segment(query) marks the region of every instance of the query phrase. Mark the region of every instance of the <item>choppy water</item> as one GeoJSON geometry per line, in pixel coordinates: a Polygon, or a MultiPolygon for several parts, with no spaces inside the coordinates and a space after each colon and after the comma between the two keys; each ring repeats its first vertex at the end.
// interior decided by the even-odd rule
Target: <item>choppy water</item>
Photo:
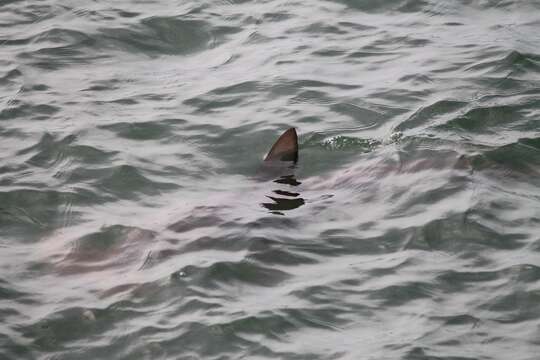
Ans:
{"type": "Polygon", "coordinates": [[[0,359],[539,359],[540,345],[540,5],[538,1],[459,0],[211,1],[0,1],[0,359]],[[260,161],[277,136],[291,125],[300,131],[300,161],[295,169],[265,171],[260,161]]]}

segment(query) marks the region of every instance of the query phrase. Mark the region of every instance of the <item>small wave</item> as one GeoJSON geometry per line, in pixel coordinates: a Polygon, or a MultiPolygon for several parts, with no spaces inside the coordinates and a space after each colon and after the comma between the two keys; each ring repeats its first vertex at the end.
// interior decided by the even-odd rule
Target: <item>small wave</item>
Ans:
{"type": "Polygon", "coordinates": [[[476,108],[468,111],[463,115],[451,120],[441,127],[454,128],[458,128],[468,132],[487,132],[494,133],[501,128],[511,124],[520,118],[519,110],[514,107],[508,106],[489,106],[491,107],[476,108]]]}
{"type": "Polygon", "coordinates": [[[302,143],[303,146],[308,148],[317,147],[330,151],[353,151],[357,153],[371,152],[375,148],[381,145],[381,141],[374,139],[365,139],[343,136],[329,136],[322,134],[314,134],[302,143]]]}
{"type": "Polygon", "coordinates": [[[418,12],[423,10],[429,3],[428,1],[420,0],[385,0],[381,1],[371,0],[367,1],[357,0],[335,0],[348,6],[352,8],[368,12],[381,13],[387,11],[395,11],[409,13],[418,12]]]}
{"type": "Polygon", "coordinates": [[[540,162],[537,160],[539,151],[537,138],[522,138],[515,142],[501,146],[487,149],[478,154],[471,156],[471,163],[475,171],[487,174],[491,174],[501,182],[510,181],[515,181],[517,186],[519,184],[526,187],[530,185],[539,184],[536,180],[540,175],[540,162]]]}
{"type": "Polygon", "coordinates": [[[0,78],[0,84],[5,85],[11,83],[9,82],[13,82],[13,80],[19,78],[23,75],[21,71],[17,69],[13,69],[7,72],[1,77],[0,78]]]}
{"type": "MultiPolygon", "coordinates": [[[[43,234],[63,226],[62,210],[65,204],[73,201],[78,196],[71,192],[62,192],[50,190],[20,189],[0,192],[1,205],[0,212],[0,223],[2,223],[3,231],[16,233],[22,231],[27,233],[26,241],[35,241],[34,235],[40,238],[39,233],[43,234]]],[[[76,216],[73,212],[71,216],[76,216]]]]}
{"type": "Polygon", "coordinates": [[[71,342],[83,339],[98,332],[103,330],[96,321],[96,317],[91,309],[86,309],[78,307],[72,307],[50,314],[34,323],[28,325],[16,326],[24,337],[33,341],[33,347],[43,351],[59,351],[66,345],[71,342]]]}
{"type": "Polygon", "coordinates": [[[103,125],[101,128],[112,131],[119,137],[134,140],[151,140],[166,139],[174,135],[174,126],[169,122],[147,122],[127,123],[123,122],[121,123],[117,123],[110,125],[103,125]]]}
{"type": "Polygon", "coordinates": [[[213,288],[223,286],[227,286],[227,284],[242,283],[250,284],[256,286],[272,287],[278,285],[290,277],[286,272],[276,269],[262,266],[250,261],[242,261],[238,262],[218,262],[206,267],[188,266],[182,269],[184,273],[195,281],[198,286],[213,288]]]}
{"type": "Polygon", "coordinates": [[[96,188],[111,194],[119,198],[133,198],[141,194],[156,195],[164,191],[177,189],[179,186],[171,182],[164,182],[154,181],[142,174],[141,170],[136,167],[128,165],[121,165],[100,169],[101,175],[94,184],[96,188]]]}
{"type": "Polygon", "coordinates": [[[42,104],[34,105],[25,103],[21,103],[18,101],[12,101],[10,105],[0,111],[0,120],[12,120],[16,119],[23,118],[31,120],[47,120],[51,118],[51,116],[59,112],[61,110],[56,106],[46,104],[42,104]]]}
{"type": "Polygon", "coordinates": [[[536,74],[540,73],[540,57],[534,54],[524,54],[514,50],[500,59],[481,62],[481,63],[470,66],[466,71],[478,71],[486,74],[512,76],[519,76],[536,74]]]}
{"type": "Polygon", "coordinates": [[[143,229],[135,227],[130,227],[119,225],[105,226],[100,230],[91,234],[87,234],[75,240],[71,243],[71,247],[65,256],[54,264],[54,271],[62,276],[71,276],[94,272],[107,272],[111,273],[120,272],[124,269],[135,269],[139,268],[144,258],[156,235],[153,231],[143,229]]]}
{"type": "Polygon", "coordinates": [[[141,20],[137,27],[129,28],[108,28],[100,29],[99,40],[105,48],[119,48],[131,53],[144,53],[150,55],[183,55],[192,53],[215,46],[224,41],[228,35],[238,32],[238,28],[221,26],[214,28],[207,22],[202,20],[186,19],[179,17],[149,17],[141,20]]]}
{"type": "Polygon", "coordinates": [[[400,131],[413,130],[418,131],[432,126],[436,123],[445,123],[454,117],[467,107],[468,103],[460,101],[450,100],[441,100],[421,108],[415,112],[408,118],[397,126],[396,129],[400,131]]]}

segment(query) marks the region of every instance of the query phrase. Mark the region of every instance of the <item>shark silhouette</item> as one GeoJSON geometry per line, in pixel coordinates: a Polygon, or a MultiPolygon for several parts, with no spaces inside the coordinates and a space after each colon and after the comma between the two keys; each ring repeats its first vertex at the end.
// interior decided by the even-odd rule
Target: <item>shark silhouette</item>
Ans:
{"type": "MultiPolygon", "coordinates": [[[[214,232],[220,234],[230,223],[231,209],[226,201],[219,201],[217,207],[206,202],[200,207],[187,202],[180,221],[172,223],[168,221],[169,210],[162,212],[163,223],[132,226],[117,225],[103,226],[100,220],[71,227],[54,233],[36,246],[36,254],[46,254],[42,262],[50,262],[50,253],[56,254],[52,265],[52,271],[65,276],[88,273],[89,284],[99,283],[99,288],[91,290],[104,299],[130,290],[145,289],[141,284],[141,274],[136,271],[128,271],[136,266],[139,270],[152,268],[177,255],[214,246],[224,246],[215,241],[214,232]],[[104,280],[98,275],[104,271],[123,274],[120,276],[111,276],[104,280]],[[185,245],[178,238],[192,238],[185,245]]],[[[369,187],[390,175],[421,173],[425,168],[456,169],[461,178],[454,179],[465,187],[467,182],[463,170],[472,171],[472,167],[467,158],[452,150],[432,152],[438,156],[414,156],[403,161],[377,156],[365,158],[328,179],[318,177],[305,180],[305,187],[311,190],[309,203],[313,203],[312,193],[317,194],[322,189],[346,189],[362,195],[356,199],[362,203],[368,203],[371,192],[369,187]]],[[[305,202],[299,193],[290,190],[301,184],[295,177],[294,170],[299,159],[298,138],[295,128],[289,128],[277,139],[263,160],[263,170],[270,177],[261,186],[256,188],[259,193],[266,194],[271,191],[273,195],[263,195],[272,201],[260,204],[272,213],[279,214],[302,206],[305,202]]],[[[261,216],[252,212],[251,207],[244,219],[234,214],[235,227],[247,223],[253,229],[261,216]]],[[[78,314],[80,321],[94,322],[100,317],[89,308],[81,308],[78,314]]],[[[362,225],[375,222],[380,215],[375,211],[362,214],[362,225]]],[[[66,280],[75,289],[79,289],[81,277],[75,276],[66,280]]],[[[349,191],[338,199],[331,205],[339,205],[341,201],[348,201],[349,191]]],[[[431,217],[435,218],[446,209],[435,208],[431,217]]],[[[306,210],[315,209],[308,214],[316,214],[318,210],[313,206],[306,210]]],[[[401,205],[408,205],[405,198],[401,205]]],[[[326,194],[320,199],[329,199],[326,194]]],[[[454,176],[443,172],[443,176],[454,176]]],[[[269,221],[280,220],[272,217],[269,221]]],[[[175,218],[179,216],[175,209],[175,218]]]]}
{"type": "MultiPolygon", "coordinates": [[[[216,224],[226,225],[230,216],[236,216],[246,223],[255,223],[261,214],[254,213],[252,207],[242,214],[243,206],[252,203],[252,199],[261,196],[263,200],[257,200],[257,205],[261,206],[273,214],[283,215],[288,211],[296,209],[308,202],[314,204],[331,201],[333,205],[339,205],[341,201],[350,201],[347,194],[354,192],[357,196],[358,201],[367,203],[372,193],[371,188],[388,177],[420,173],[426,169],[436,169],[444,176],[458,176],[454,182],[467,183],[467,172],[472,171],[471,165],[466,157],[451,149],[442,152],[430,152],[402,160],[378,155],[367,157],[328,177],[317,176],[303,180],[304,184],[300,187],[301,182],[296,179],[295,171],[299,157],[299,149],[297,131],[293,128],[289,128],[278,138],[264,158],[260,176],[256,176],[257,184],[248,193],[246,201],[240,200],[242,194],[223,194],[223,198],[213,198],[214,205],[206,200],[200,205],[187,202],[179,207],[175,204],[169,209],[163,209],[158,221],[140,226],[129,226],[119,225],[105,226],[99,221],[66,229],[50,237],[50,241],[44,241],[43,246],[55,246],[60,253],[64,253],[56,264],[55,269],[64,274],[90,273],[109,269],[129,266],[140,261],[141,257],[147,258],[141,268],[149,267],[169,256],[173,256],[175,252],[157,250],[148,252],[148,248],[166,246],[168,242],[162,240],[168,237],[174,238],[180,234],[195,230],[216,228],[216,224]],[[171,212],[177,220],[180,215],[181,220],[170,221],[171,212]],[[238,203],[241,208],[237,211],[231,211],[238,203]],[[308,200],[303,199],[301,190],[308,200]],[[96,243],[105,245],[97,248],[96,243]],[[95,229],[101,225],[100,231],[95,229]],[[88,233],[92,229],[96,231],[88,233]]],[[[376,219],[378,215],[374,213],[361,216],[366,222],[369,217],[376,219]]],[[[308,213],[315,213],[326,207],[313,206],[313,211],[308,209],[308,213]]],[[[415,151],[416,147],[412,146],[411,151],[415,151]]]]}

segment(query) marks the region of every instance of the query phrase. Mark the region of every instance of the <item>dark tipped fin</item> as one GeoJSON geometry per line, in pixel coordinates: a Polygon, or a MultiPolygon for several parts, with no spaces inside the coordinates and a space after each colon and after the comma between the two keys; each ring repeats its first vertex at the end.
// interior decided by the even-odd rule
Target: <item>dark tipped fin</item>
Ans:
{"type": "Polygon", "coordinates": [[[290,128],[282,134],[272,147],[266,156],[264,161],[291,161],[296,162],[298,159],[298,141],[297,134],[295,128],[290,128]]]}

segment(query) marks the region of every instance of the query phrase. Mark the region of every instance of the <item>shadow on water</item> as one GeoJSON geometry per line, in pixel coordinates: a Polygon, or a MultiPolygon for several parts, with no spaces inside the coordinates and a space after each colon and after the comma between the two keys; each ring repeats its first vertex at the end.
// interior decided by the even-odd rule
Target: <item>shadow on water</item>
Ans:
{"type": "Polygon", "coordinates": [[[269,162],[265,162],[260,168],[257,175],[257,179],[264,181],[269,181],[268,190],[270,194],[264,195],[272,202],[264,202],[260,204],[272,213],[278,215],[285,215],[285,212],[299,208],[305,204],[304,198],[302,198],[298,188],[302,183],[298,181],[295,174],[296,166],[296,162],[288,161],[273,161],[269,162]]]}
{"type": "MultiPolygon", "coordinates": [[[[300,193],[279,189],[275,189],[271,191],[278,196],[273,195],[271,196],[269,195],[265,196],[273,202],[271,203],[262,203],[261,205],[275,214],[284,215],[284,211],[294,210],[304,205],[305,201],[300,195],[300,193]]],[[[294,173],[290,175],[284,175],[273,181],[274,183],[287,185],[295,187],[302,183],[296,180],[294,173]]]]}

